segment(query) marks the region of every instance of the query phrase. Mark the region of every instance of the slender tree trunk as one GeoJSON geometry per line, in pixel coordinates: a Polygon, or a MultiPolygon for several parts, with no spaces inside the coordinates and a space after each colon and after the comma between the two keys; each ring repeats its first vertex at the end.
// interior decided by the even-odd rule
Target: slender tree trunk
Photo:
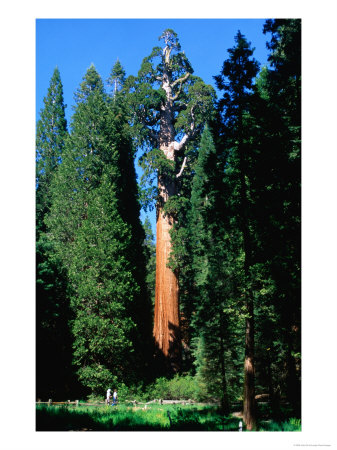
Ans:
{"type": "Polygon", "coordinates": [[[295,360],[293,356],[293,345],[291,335],[291,331],[289,331],[290,326],[287,331],[286,340],[287,349],[286,352],[286,396],[287,400],[291,406],[295,415],[298,416],[301,414],[301,392],[300,383],[298,378],[296,374],[296,365],[295,360]]]}
{"type": "Polygon", "coordinates": [[[255,377],[254,354],[254,324],[253,301],[247,301],[246,305],[249,317],[246,320],[245,354],[244,371],[244,405],[243,416],[247,430],[251,430],[255,427],[256,421],[256,413],[255,390],[255,377]]]}
{"type": "Polygon", "coordinates": [[[223,313],[221,311],[220,313],[220,360],[221,372],[222,390],[221,407],[224,415],[228,415],[230,411],[227,390],[226,371],[225,367],[224,354],[224,350],[225,346],[224,344],[225,340],[224,333],[225,322],[223,313]]]}
{"type": "MultiPolygon", "coordinates": [[[[254,346],[254,308],[253,295],[250,286],[246,290],[246,305],[247,315],[246,322],[245,345],[244,378],[244,400],[243,417],[248,431],[254,429],[256,422],[255,382],[254,346]]],[[[248,205],[246,179],[246,174],[244,158],[243,134],[242,111],[239,112],[238,145],[240,172],[240,193],[241,213],[244,253],[244,268],[245,282],[250,284],[250,270],[252,253],[251,244],[251,238],[248,224],[249,222],[248,205]]]]}
{"type": "Polygon", "coordinates": [[[276,412],[276,410],[277,406],[275,401],[276,397],[274,391],[273,381],[273,377],[271,363],[270,353],[267,349],[267,359],[266,363],[268,386],[269,401],[271,408],[273,417],[276,412]]]}

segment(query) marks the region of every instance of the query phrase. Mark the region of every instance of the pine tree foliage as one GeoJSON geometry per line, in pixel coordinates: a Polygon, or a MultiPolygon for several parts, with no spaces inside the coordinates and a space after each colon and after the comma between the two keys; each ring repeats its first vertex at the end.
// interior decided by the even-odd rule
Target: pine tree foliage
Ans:
{"type": "Polygon", "coordinates": [[[37,186],[36,201],[37,225],[37,232],[44,230],[43,218],[48,211],[50,204],[50,198],[49,189],[52,177],[61,159],[67,132],[67,125],[65,115],[65,108],[63,96],[63,88],[58,68],[56,67],[53,73],[48,90],[47,95],[43,100],[44,106],[40,113],[40,118],[37,124],[36,137],[36,182],[37,186]]]}
{"type": "Polygon", "coordinates": [[[51,197],[50,193],[51,185],[62,159],[67,132],[63,94],[63,88],[59,70],[55,67],[47,94],[44,100],[44,108],[41,110],[36,132],[36,312],[37,362],[36,369],[37,395],[41,397],[51,396],[55,399],[74,388],[71,366],[71,339],[68,324],[70,317],[69,306],[65,300],[67,287],[67,278],[59,263],[51,259],[55,249],[45,233],[46,229],[45,218],[51,206],[51,197]],[[49,364],[44,363],[46,358],[48,358],[49,364]],[[52,354],[53,359],[47,357],[52,354]]]}
{"type": "Polygon", "coordinates": [[[131,333],[136,324],[132,321],[132,307],[135,302],[137,294],[137,287],[132,273],[133,269],[130,259],[131,231],[118,212],[115,187],[112,181],[111,174],[107,168],[102,174],[99,188],[91,190],[87,198],[88,205],[85,219],[76,233],[75,244],[69,269],[69,276],[71,280],[74,293],[71,299],[72,308],[76,311],[76,318],[73,325],[74,343],[74,361],[80,368],[80,377],[84,385],[91,387],[91,380],[94,372],[96,381],[102,381],[99,388],[105,383],[109,385],[118,380],[126,380],[129,368],[125,361],[130,361],[130,353],[134,350],[132,344],[131,333]],[[109,373],[113,374],[115,378],[106,379],[109,373]],[[98,380],[98,373],[102,378],[98,380]]]}
{"type": "MultiPolygon", "coordinates": [[[[150,320],[150,310],[146,310],[147,302],[144,280],[145,276],[145,262],[143,251],[144,234],[139,219],[139,207],[133,162],[134,152],[127,133],[122,109],[118,103],[108,103],[101,79],[95,68],[90,66],[76,95],[77,102],[71,124],[71,134],[67,142],[65,154],[53,187],[52,208],[48,218],[49,238],[54,242],[57,253],[68,273],[71,292],[71,306],[76,316],[71,327],[74,337],[74,362],[77,366],[80,381],[96,393],[116,380],[127,381],[133,371],[127,370],[138,361],[143,367],[146,363],[145,355],[139,356],[135,351],[139,346],[140,336],[150,320]]],[[[143,346],[150,342],[147,337],[143,346]]]]}
{"type": "Polygon", "coordinates": [[[148,216],[146,216],[143,226],[144,227],[145,237],[144,246],[145,244],[147,266],[146,267],[146,281],[148,292],[150,296],[153,308],[154,307],[155,295],[155,282],[156,260],[156,252],[155,239],[152,230],[151,223],[148,216]]]}
{"type": "Polygon", "coordinates": [[[125,82],[126,77],[126,73],[124,69],[119,60],[118,58],[117,60],[113,67],[112,67],[110,75],[107,81],[110,86],[112,87],[114,96],[122,89],[125,82]]]}
{"type": "MultiPolygon", "coordinates": [[[[238,317],[233,314],[231,295],[234,289],[231,267],[228,263],[227,255],[228,249],[228,238],[225,234],[223,208],[222,170],[210,130],[206,125],[201,139],[197,162],[192,184],[191,201],[191,215],[190,232],[193,245],[192,255],[192,264],[196,294],[192,325],[197,335],[197,343],[202,345],[204,360],[196,358],[197,373],[205,380],[205,393],[212,394],[218,393],[216,397],[221,398],[223,411],[228,414],[229,406],[228,377],[236,370],[232,363],[235,359],[235,350],[233,345],[233,325],[237,326],[238,317]]],[[[198,344],[196,350],[198,355],[198,344]]]]}

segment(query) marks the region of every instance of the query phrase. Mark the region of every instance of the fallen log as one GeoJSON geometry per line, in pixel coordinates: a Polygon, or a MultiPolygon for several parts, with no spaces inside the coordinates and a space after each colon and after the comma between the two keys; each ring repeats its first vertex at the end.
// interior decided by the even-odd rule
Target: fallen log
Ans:
{"type": "Polygon", "coordinates": [[[259,394],[255,396],[255,400],[259,401],[260,400],[268,400],[270,396],[269,394],[259,394]]]}

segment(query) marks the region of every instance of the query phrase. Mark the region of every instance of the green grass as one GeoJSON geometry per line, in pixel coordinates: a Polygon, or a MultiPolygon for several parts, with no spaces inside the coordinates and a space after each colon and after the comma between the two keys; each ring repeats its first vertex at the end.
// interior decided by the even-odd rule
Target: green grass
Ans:
{"type": "Polygon", "coordinates": [[[259,425],[259,431],[301,431],[301,423],[300,419],[292,418],[290,420],[284,421],[280,423],[272,421],[261,421],[259,425]]]}
{"type": "MultiPolygon", "coordinates": [[[[81,406],[77,408],[65,406],[51,406],[37,405],[36,412],[36,431],[66,431],[70,430],[97,431],[224,431],[238,431],[240,419],[232,416],[226,417],[222,416],[215,406],[191,405],[165,405],[153,404],[144,409],[140,406],[134,407],[121,404],[115,407],[101,406],[81,406]]],[[[260,423],[258,429],[262,431],[299,431],[301,425],[299,419],[292,419],[283,423],[278,423],[265,421],[260,423]]]]}
{"type": "Polygon", "coordinates": [[[134,407],[122,405],[116,407],[98,406],[80,406],[79,408],[51,406],[37,406],[36,417],[36,427],[37,431],[94,430],[97,431],[108,431],[112,430],[127,431],[133,430],[138,431],[144,430],[163,431],[183,431],[230,430],[238,430],[238,418],[224,418],[217,412],[215,407],[200,407],[192,405],[185,406],[171,405],[152,405],[143,410],[141,407],[134,407]]]}

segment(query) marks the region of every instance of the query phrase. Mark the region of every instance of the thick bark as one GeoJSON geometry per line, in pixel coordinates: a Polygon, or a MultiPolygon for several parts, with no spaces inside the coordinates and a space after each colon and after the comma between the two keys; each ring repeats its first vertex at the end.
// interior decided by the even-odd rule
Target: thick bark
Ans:
{"type": "MultiPolygon", "coordinates": [[[[173,226],[174,219],[169,215],[164,213],[163,208],[168,199],[176,193],[176,182],[173,177],[159,176],[158,184],[160,197],[157,207],[157,225],[156,232],[157,236],[156,249],[156,285],[155,292],[154,335],[155,341],[157,348],[163,355],[166,359],[170,367],[175,371],[179,370],[180,364],[180,344],[179,295],[178,280],[177,275],[173,270],[168,267],[168,263],[172,247],[170,232],[173,226]]],[[[162,150],[168,159],[174,160],[173,142],[170,146],[163,145],[162,150]]]]}
{"type": "Polygon", "coordinates": [[[178,280],[176,274],[167,265],[171,250],[171,241],[169,232],[172,227],[172,219],[164,215],[161,207],[158,212],[157,227],[157,237],[156,252],[157,256],[156,263],[156,278],[155,301],[154,326],[154,336],[157,347],[163,354],[171,366],[175,371],[179,369],[180,353],[180,334],[178,288],[178,280]]]}

